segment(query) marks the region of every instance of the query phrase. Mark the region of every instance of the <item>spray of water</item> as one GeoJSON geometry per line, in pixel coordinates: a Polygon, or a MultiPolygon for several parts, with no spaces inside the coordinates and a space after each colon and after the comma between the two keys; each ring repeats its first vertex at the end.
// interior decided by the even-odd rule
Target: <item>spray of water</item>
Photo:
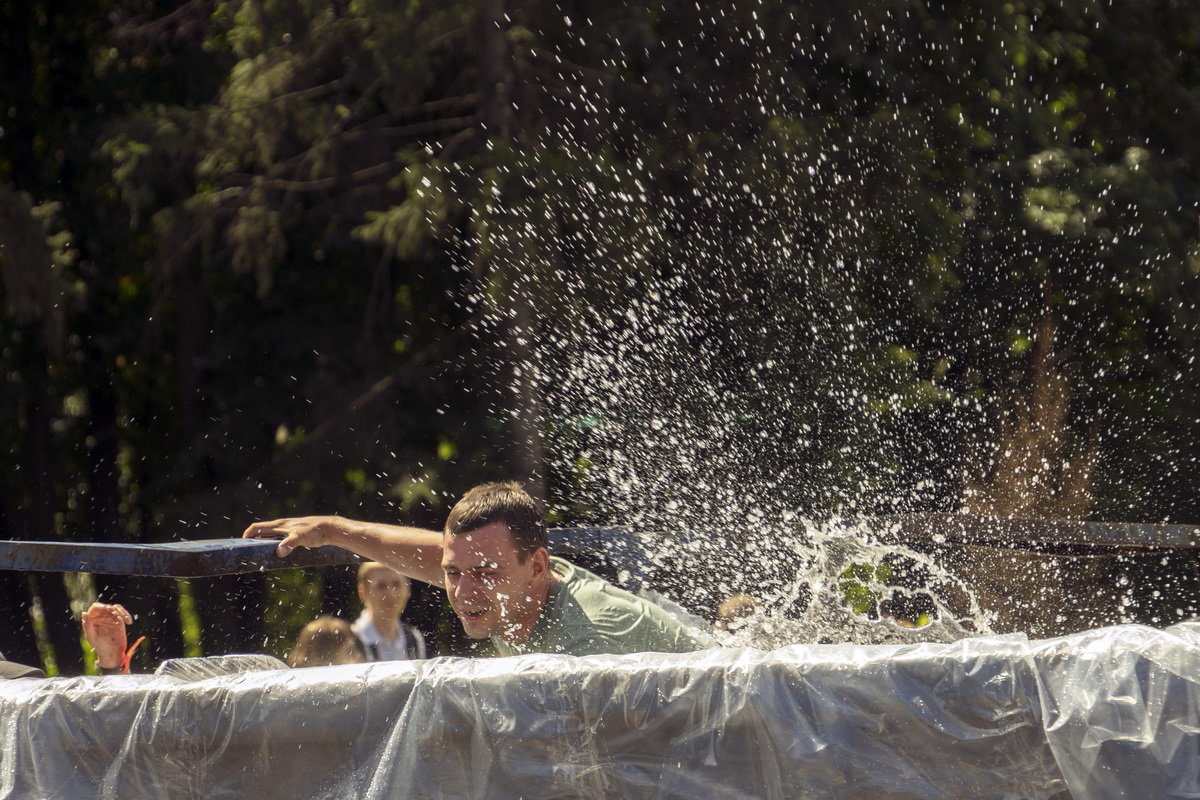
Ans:
{"type": "MultiPolygon", "coordinates": [[[[963,373],[1005,363],[1007,345],[974,340],[985,331],[1012,329],[1012,352],[1025,353],[1040,317],[1060,331],[1034,281],[1027,297],[1018,278],[1032,264],[1048,264],[1040,236],[1053,232],[1030,208],[1028,241],[1000,242],[974,230],[983,200],[970,191],[920,189],[914,155],[935,153],[963,118],[947,128],[941,103],[911,107],[900,86],[874,86],[875,100],[859,109],[834,86],[804,86],[796,80],[796,57],[832,74],[841,58],[860,82],[872,74],[851,43],[873,43],[904,69],[920,72],[940,48],[911,38],[909,13],[890,9],[874,20],[860,14],[837,36],[758,17],[697,19],[689,36],[718,76],[726,62],[743,65],[742,83],[696,87],[729,129],[679,138],[678,153],[662,151],[670,132],[646,135],[645,119],[627,122],[608,87],[582,82],[544,102],[563,111],[521,144],[483,193],[493,199],[476,221],[475,270],[482,255],[492,282],[474,300],[485,308],[483,336],[504,339],[522,354],[518,375],[538,401],[503,411],[541,419],[552,507],[567,520],[665,532],[650,557],[668,594],[710,618],[722,598],[741,592],[754,597],[760,612],[725,639],[734,642],[947,640],[992,631],[992,623],[965,583],[919,551],[875,544],[849,520],[882,512],[962,508],[965,484],[986,513],[1015,513],[991,487],[988,466],[1015,476],[1011,494],[1065,498],[1085,507],[1096,443],[1073,452],[1062,446],[1073,407],[1087,424],[1087,406],[1062,392],[1039,413],[1058,413],[1054,430],[1037,417],[1026,427],[1049,430],[1047,443],[1027,443],[1036,460],[1010,463],[981,379],[963,373]],[[957,251],[959,276],[974,282],[974,306],[943,303],[959,278],[939,259],[957,251]],[[739,149],[736,137],[749,125],[775,144],[739,149]],[[1052,464],[1075,459],[1076,486],[1052,464]],[[992,306],[975,302],[993,295],[1005,300],[992,306]],[[960,244],[930,240],[962,235],[960,244]],[[923,337],[925,353],[908,346],[923,337]]],[[[557,32],[536,31],[550,57],[566,64],[600,34],[576,19],[557,32]]],[[[1055,256],[1065,285],[1107,250],[1076,243],[1055,256]]],[[[1008,169],[1014,185],[1044,178],[1040,156],[1008,169]]],[[[1090,298],[1083,289],[1061,304],[1085,332],[1090,298]]],[[[1045,386],[1067,386],[1052,346],[1045,345],[1045,386]]],[[[964,90],[950,79],[946,97],[964,90]]]]}
{"type": "MultiPolygon", "coordinates": [[[[665,532],[648,553],[657,584],[695,613],[711,617],[722,599],[738,592],[754,597],[761,611],[750,622],[720,635],[728,643],[773,646],[800,641],[886,641],[951,640],[991,630],[967,587],[919,552],[870,544],[859,530],[827,521],[877,509],[904,462],[877,399],[887,382],[873,375],[864,351],[881,347],[855,313],[853,299],[869,272],[864,265],[804,257],[779,230],[742,237],[732,251],[726,238],[693,237],[679,260],[657,265],[635,245],[618,256],[606,252],[626,241],[663,242],[676,220],[668,213],[639,213],[617,225],[637,236],[617,239],[610,213],[591,208],[596,224],[582,226],[593,237],[567,269],[548,273],[525,261],[513,272],[515,285],[488,298],[495,332],[511,317],[513,292],[526,292],[525,301],[555,312],[557,323],[534,333],[531,368],[541,400],[552,476],[551,501],[564,516],[579,521],[665,532]],[[924,573],[920,586],[898,586],[880,567],[901,558],[924,573]],[[877,599],[856,610],[852,599],[856,592],[877,599]],[[898,616],[887,609],[919,605],[925,610],[898,616]],[[625,261],[620,272],[609,269],[614,258],[625,261]]],[[[511,218],[524,220],[538,210],[517,207],[511,218]]],[[[586,215],[574,205],[556,214],[586,215]]]]}

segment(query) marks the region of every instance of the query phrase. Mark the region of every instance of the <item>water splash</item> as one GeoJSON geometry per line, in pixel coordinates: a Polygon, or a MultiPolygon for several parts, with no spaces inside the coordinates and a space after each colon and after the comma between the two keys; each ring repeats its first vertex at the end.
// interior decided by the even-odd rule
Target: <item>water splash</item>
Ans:
{"type": "MultiPolygon", "coordinates": [[[[1042,445],[1098,427],[1114,375],[1133,375],[1125,340],[1151,334],[1137,320],[1113,323],[1110,306],[1148,302],[1153,293],[1131,270],[1157,274],[1153,244],[1138,244],[1136,166],[1053,149],[1024,153],[1026,130],[1045,103],[1024,89],[1032,76],[1005,55],[1032,30],[1010,11],[972,33],[997,75],[993,93],[1013,100],[1011,108],[992,107],[961,50],[937,38],[964,32],[889,6],[822,21],[783,9],[689,19],[674,46],[694,57],[697,75],[662,79],[660,95],[705,105],[707,127],[699,133],[686,108],[665,108],[624,85],[661,78],[622,61],[623,82],[580,82],[544,101],[545,120],[488,179],[491,203],[476,221],[476,252],[491,260],[484,330],[529,355],[519,368],[534,385],[540,408],[504,408],[506,415],[540,414],[547,440],[549,498],[556,513],[568,521],[685,532],[653,555],[669,593],[705,614],[731,592],[752,591],[765,605],[766,639],[843,640],[946,638],[991,631],[991,622],[962,581],[919,552],[878,549],[850,527],[829,522],[885,512],[961,510],[969,486],[991,513],[1012,513],[985,479],[1011,463],[1019,490],[1049,498],[1062,488],[1043,479],[1098,460],[1099,433],[1082,436],[1086,446],[1047,450],[1042,445]],[[1075,394],[1059,393],[1059,426],[1012,460],[996,410],[1008,376],[1024,370],[1051,305],[1064,347],[1074,348],[1075,394]],[[881,604],[917,602],[877,575],[879,563],[916,564],[932,583],[933,622],[914,630],[890,621],[881,604]],[[1111,217],[1102,226],[1092,211],[1057,223],[1060,195],[1047,189],[1052,166],[1060,174],[1095,167],[1097,184],[1079,183],[1111,217]],[[861,589],[880,598],[873,614],[849,612],[843,573],[859,564],[877,570],[861,589]],[[1007,160],[980,168],[973,152],[992,147],[1007,160]],[[914,86],[935,87],[932,102],[913,102],[907,92],[914,86]],[[520,309],[535,309],[543,323],[521,321],[520,309]],[[1128,215],[1107,196],[1129,196],[1128,215]],[[1138,256],[1114,255],[1116,245],[1133,247],[1138,256]]],[[[543,57],[567,66],[604,44],[605,26],[574,18],[563,30],[535,26],[543,57]]],[[[1113,508],[1146,484],[1134,453],[1101,462],[1113,508]]],[[[1108,416],[1111,439],[1140,437],[1145,429],[1131,403],[1108,416]]],[[[1045,385],[1066,384],[1058,351],[1046,350],[1045,385]]],[[[1179,320],[1160,329],[1195,330],[1181,302],[1179,320]]],[[[1034,429],[1046,420],[1018,411],[1008,417],[1034,429]]],[[[1092,497],[1082,483],[1071,490],[1080,507],[1092,497]]],[[[645,56],[679,66],[665,47],[645,56]]],[[[1162,395],[1186,387],[1182,370],[1162,395]]],[[[1048,576],[1071,571],[1048,558],[1048,576]]]]}
{"type": "Polygon", "coordinates": [[[736,620],[716,635],[723,645],[746,645],[769,649],[796,643],[821,643],[894,644],[924,642],[953,642],[968,636],[991,635],[993,615],[981,607],[970,587],[927,555],[907,547],[873,542],[871,532],[847,526],[825,526],[808,531],[803,557],[808,566],[759,598],[755,614],[736,620]]]}

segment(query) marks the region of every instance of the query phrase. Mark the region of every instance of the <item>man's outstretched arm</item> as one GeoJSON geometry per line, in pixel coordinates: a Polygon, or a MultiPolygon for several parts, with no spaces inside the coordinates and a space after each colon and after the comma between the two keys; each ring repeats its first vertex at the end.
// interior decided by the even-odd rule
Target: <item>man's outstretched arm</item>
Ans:
{"type": "Polygon", "coordinates": [[[280,556],[286,556],[298,547],[338,546],[370,559],[384,564],[409,577],[439,586],[443,586],[442,555],[442,534],[434,531],[388,524],[357,521],[335,516],[309,516],[253,523],[243,534],[243,538],[282,538],[276,550],[280,556]]]}

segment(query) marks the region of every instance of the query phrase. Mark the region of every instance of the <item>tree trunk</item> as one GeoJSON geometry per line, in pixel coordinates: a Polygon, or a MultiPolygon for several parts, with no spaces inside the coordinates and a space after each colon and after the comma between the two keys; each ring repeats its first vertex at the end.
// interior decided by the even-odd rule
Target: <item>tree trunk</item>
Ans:
{"type": "MultiPolygon", "coordinates": [[[[514,253],[506,249],[482,266],[485,274],[502,287],[506,300],[501,313],[511,309],[512,317],[504,326],[504,367],[499,371],[500,395],[511,410],[507,459],[512,476],[521,480],[534,497],[545,500],[544,445],[541,433],[542,402],[536,380],[533,344],[536,336],[536,312],[531,294],[536,282],[536,276],[518,274],[526,266],[515,262],[514,253]]],[[[517,79],[512,50],[508,40],[509,23],[504,0],[484,0],[476,21],[479,73],[480,114],[488,140],[504,144],[498,152],[509,152],[517,143],[520,135],[518,119],[513,104],[517,79]]]]}
{"type": "MultiPolygon", "coordinates": [[[[260,653],[264,643],[264,622],[263,609],[266,602],[266,584],[262,574],[211,577],[197,580],[192,584],[202,625],[202,643],[205,654],[260,653]]],[[[203,285],[193,265],[185,265],[172,274],[172,294],[176,324],[179,392],[179,415],[180,446],[190,448],[200,441],[202,412],[204,397],[203,376],[199,368],[200,357],[209,328],[203,285]]],[[[187,528],[198,538],[210,538],[208,520],[221,519],[228,509],[223,505],[220,492],[213,491],[216,478],[202,461],[201,467],[188,484],[188,495],[211,498],[195,510],[194,518],[188,521],[187,528]]],[[[228,537],[224,530],[212,534],[213,538],[228,537]]]]}
{"type": "MultiPolygon", "coordinates": [[[[92,444],[89,450],[88,540],[94,542],[130,542],[130,531],[121,518],[119,511],[120,488],[118,462],[120,434],[118,426],[119,408],[118,397],[105,368],[99,368],[89,381],[89,434],[92,444]]],[[[178,596],[173,579],[132,577],[119,575],[96,575],[94,578],[100,602],[121,603],[134,616],[134,623],[128,630],[130,642],[143,635],[148,638],[136,657],[138,663],[153,667],[163,659],[182,656],[183,640],[178,610],[178,596]]],[[[104,365],[104,354],[91,352],[89,358],[93,364],[104,365]]]]}
{"type": "Polygon", "coordinates": [[[181,444],[186,447],[190,445],[200,428],[202,392],[199,358],[208,329],[207,316],[205,312],[203,288],[191,265],[185,264],[171,270],[171,289],[176,325],[176,349],[178,389],[178,413],[181,444]]]}
{"type": "MultiPolygon", "coordinates": [[[[191,583],[201,627],[201,643],[205,655],[218,655],[240,653],[262,653],[265,642],[265,607],[267,597],[265,573],[255,573],[208,577],[193,579],[191,583]]],[[[196,539],[229,538],[229,531],[220,524],[211,525],[208,520],[222,520],[233,513],[219,492],[208,494],[207,501],[195,510],[195,516],[184,525],[189,537],[196,539]]]]}
{"type": "MultiPolygon", "coordinates": [[[[118,512],[119,501],[117,407],[116,395],[110,382],[94,373],[88,392],[90,413],[89,420],[89,431],[90,444],[88,454],[89,474],[87,540],[94,542],[124,541],[126,537],[121,525],[118,512]]],[[[100,358],[99,354],[92,353],[91,358],[100,358]]]]}
{"type": "Polygon", "coordinates": [[[0,57],[3,68],[0,73],[4,75],[15,100],[14,109],[20,109],[22,113],[6,114],[5,125],[5,145],[12,157],[9,163],[14,185],[20,190],[34,193],[40,159],[35,157],[34,142],[37,132],[37,119],[33,112],[39,106],[33,94],[36,85],[34,57],[32,43],[34,37],[36,6],[33,2],[4,3],[4,10],[0,15],[0,21],[11,26],[11,30],[20,31],[19,35],[7,37],[8,46],[0,57]]]}
{"type": "Polygon", "coordinates": [[[83,654],[80,639],[80,624],[72,613],[69,596],[61,573],[30,573],[43,611],[47,635],[51,644],[60,675],[77,675],[83,673],[83,654]]]}
{"type": "MultiPolygon", "coordinates": [[[[24,434],[21,470],[25,497],[25,538],[34,541],[57,541],[54,523],[54,467],[48,375],[45,351],[41,345],[42,333],[40,329],[29,329],[25,340],[31,352],[25,362],[24,434]]],[[[78,624],[73,620],[64,584],[60,574],[39,574],[34,581],[41,599],[49,641],[54,649],[59,669],[65,674],[76,674],[82,671],[83,655],[79,638],[78,624]]]]}
{"type": "Polygon", "coordinates": [[[350,619],[356,607],[356,567],[328,567],[322,570],[321,578],[322,582],[322,594],[321,613],[350,619]]]}
{"type": "Polygon", "coordinates": [[[202,625],[203,647],[205,655],[263,652],[265,637],[264,608],[266,600],[265,579],[262,573],[223,576],[195,579],[192,584],[202,625]]]}
{"type": "Polygon", "coordinates": [[[24,573],[7,570],[0,570],[0,640],[4,657],[9,660],[28,665],[36,665],[40,663],[40,657],[29,613],[30,599],[27,582],[24,573]]]}
{"type": "Polygon", "coordinates": [[[130,643],[142,636],[147,636],[147,642],[139,649],[136,661],[151,670],[164,659],[182,657],[184,645],[178,607],[178,595],[174,578],[136,577],[117,575],[94,575],[99,601],[122,604],[134,618],[134,624],[127,629],[130,643]]]}
{"type": "MultiPolygon", "coordinates": [[[[29,613],[31,598],[26,574],[11,570],[0,570],[0,650],[7,659],[29,665],[40,664],[40,658],[36,638],[29,613]]],[[[10,506],[16,499],[7,493],[0,500],[0,539],[23,539],[21,528],[18,522],[19,509],[16,514],[10,506]]]]}
{"type": "Polygon", "coordinates": [[[536,376],[533,341],[536,335],[535,310],[526,293],[516,290],[511,297],[516,313],[507,338],[508,375],[513,411],[509,459],[513,473],[522,481],[529,492],[544,502],[546,498],[544,469],[545,447],[541,429],[543,404],[536,376]]]}

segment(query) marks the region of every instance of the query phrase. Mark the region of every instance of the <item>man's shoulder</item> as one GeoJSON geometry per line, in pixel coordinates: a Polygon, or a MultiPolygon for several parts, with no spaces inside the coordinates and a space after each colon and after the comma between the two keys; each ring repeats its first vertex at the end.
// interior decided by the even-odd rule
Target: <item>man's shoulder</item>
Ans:
{"type": "Polygon", "coordinates": [[[555,557],[553,567],[562,591],[574,599],[590,615],[602,613],[629,613],[642,610],[644,600],[598,575],[561,558],[555,557]]]}
{"type": "Polygon", "coordinates": [[[651,601],[619,587],[599,576],[562,559],[556,559],[556,575],[560,576],[562,588],[572,602],[559,602],[559,612],[564,618],[559,621],[569,627],[586,627],[588,631],[578,631],[586,638],[604,642],[598,651],[615,652],[661,651],[683,651],[701,649],[706,644],[699,636],[669,612],[651,601]],[[578,625],[586,619],[586,626],[578,625]]]}

